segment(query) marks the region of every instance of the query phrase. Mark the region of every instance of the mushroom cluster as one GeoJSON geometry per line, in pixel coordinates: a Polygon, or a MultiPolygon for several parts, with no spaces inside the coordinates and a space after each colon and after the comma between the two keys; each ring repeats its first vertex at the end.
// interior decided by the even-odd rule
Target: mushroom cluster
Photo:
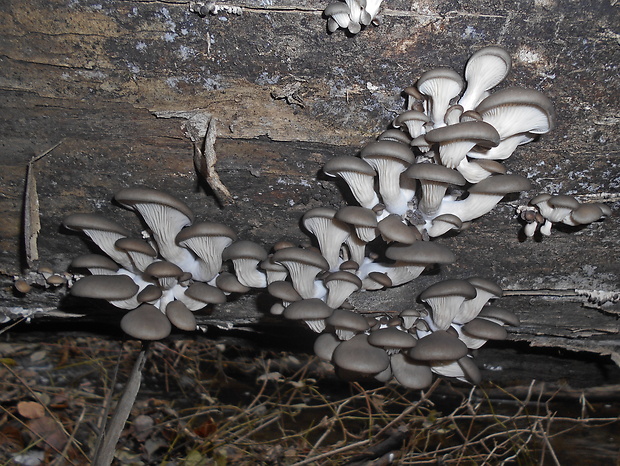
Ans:
{"type": "Polygon", "coordinates": [[[70,288],[70,294],[79,297],[102,299],[121,309],[130,310],[121,320],[121,329],[130,336],[144,340],[158,340],[170,335],[172,325],[182,330],[191,331],[197,328],[194,312],[212,304],[225,303],[227,294],[248,292],[251,286],[257,286],[246,266],[252,267],[250,256],[266,257],[266,252],[256,244],[238,240],[235,232],[225,225],[212,222],[195,222],[194,213],[184,202],[160,190],[139,187],[123,189],[114,195],[116,202],[138,213],[148,228],[141,236],[134,235],[125,227],[98,214],[88,213],[73,213],[63,220],[63,225],[68,229],[82,232],[92,240],[104,254],[88,254],[77,257],[71,262],[71,269],[87,270],[90,274],[76,281],[70,288]],[[229,259],[234,263],[237,275],[224,270],[223,262],[229,259]]]}
{"type": "Polygon", "coordinates": [[[505,325],[519,326],[519,320],[512,312],[486,305],[488,300],[502,296],[502,290],[497,284],[482,278],[474,277],[467,280],[446,280],[432,285],[421,293],[420,299],[430,307],[430,311],[409,309],[403,311],[396,317],[379,316],[363,316],[350,310],[337,309],[326,320],[327,325],[335,329],[334,333],[324,333],[315,340],[315,351],[318,356],[333,363],[342,377],[348,378],[371,377],[383,382],[391,380],[408,388],[417,389],[427,388],[433,381],[433,373],[477,384],[482,378],[469,350],[479,349],[487,340],[500,340],[507,337],[505,325]]]}
{"type": "Polygon", "coordinates": [[[552,227],[554,223],[561,223],[570,226],[576,226],[585,225],[604,219],[611,214],[611,209],[603,203],[581,203],[573,197],[569,195],[552,195],[543,193],[536,196],[529,201],[528,205],[518,206],[517,212],[525,223],[524,232],[527,237],[533,237],[538,229],[542,235],[550,236],[552,227]]]}
{"type": "Polygon", "coordinates": [[[327,18],[327,28],[330,33],[335,31],[340,28],[348,30],[349,33],[356,34],[360,32],[363,26],[367,26],[371,24],[375,18],[383,0],[345,0],[332,2],[326,7],[323,13],[327,18]]]}
{"type": "Polygon", "coordinates": [[[513,314],[484,309],[487,300],[501,296],[502,291],[497,285],[484,279],[450,280],[433,285],[419,296],[432,310],[408,310],[397,316],[390,310],[367,315],[350,304],[349,297],[357,291],[395,287],[413,281],[431,264],[451,264],[456,258],[449,249],[431,240],[453,230],[460,230],[466,224],[490,211],[505,195],[530,189],[530,182],[520,175],[508,174],[500,161],[508,159],[517,147],[550,130],[556,117],[551,102],[537,90],[510,88],[491,93],[491,89],[505,78],[511,67],[510,55],[501,47],[489,46],[474,53],[465,67],[465,79],[450,68],[439,68],[423,73],[414,86],[405,89],[407,109],[393,120],[393,127],[362,148],[358,156],[337,156],[324,164],[323,173],[344,180],[355,201],[337,210],[323,207],[313,208],[304,214],[300,223],[315,240],[315,247],[303,248],[288,244],[276,249],[262,265],[274,269],[267,274],[268,292],[279,300],[271,309],[272,313],[303,322],[320,335],[315,346],[318,356],[332,362],[342,374],[370,375],[380,380],[395,379],[407,387],[421,387],[430,384],[432,372],[477,383],[480,377],[469,350],[479,348],[486,340],[506,338],[505,324],[518,325],[518,320],[513,314]]]}

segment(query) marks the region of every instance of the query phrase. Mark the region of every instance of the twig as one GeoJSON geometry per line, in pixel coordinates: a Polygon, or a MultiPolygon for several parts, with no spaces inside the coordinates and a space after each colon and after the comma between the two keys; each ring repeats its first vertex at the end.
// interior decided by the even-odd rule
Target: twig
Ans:
{"type": "Polygon", "coordinates": [[[24,199],[23,220],[24,243],[27,265],[30,269],[39,258],[37,242],[41,226],[40,221],[39,204],[34,167],[34,162],[38,161],[50,153],[64,141],[62,140],[40,154],[33,156],[27,165],[24,199]]]}
{"type": "Polygon", "coordinates": [[[219,201],[225,206],[233,203],[233,197],[229,191],[220,179],[215,167],[217,160],[217,156],[214,147],[217,134],[215,117],[211,117],[208,123],[206,134],[202,141],[194,141],[194,163],[197,171],[205,180],[211,188],[219,201]]]}
{"type": "Polygon", "coordinates": [[[101,447],[95,454],[93,461],[93,466],[107,466],[111,464],[114,457],[115,450],[123,428],[128,418],[134,403],[141,384],[142,370],[147,359],[148,342],[146,342],[137,357],[130,375],[125,385],[122,396],[117,405],[115,412],[106,429],[101,443],[101,447]]]}

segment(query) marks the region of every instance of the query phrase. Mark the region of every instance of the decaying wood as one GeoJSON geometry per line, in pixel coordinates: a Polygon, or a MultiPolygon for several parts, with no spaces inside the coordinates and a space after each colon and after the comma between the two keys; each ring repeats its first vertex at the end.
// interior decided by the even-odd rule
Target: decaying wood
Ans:
{"type": "MultiPolygon", "coordinates": [[[[448,65],[461,72],[470,53],[487,44],[501,44],[511,53],[514,67],[504,85],[541,89],[555,104],[559,123],[552,133],[518,149],[507,162],[508,171],[529,177],[533,191],[504,200],[492,213],[474,222],[469,230],[439,240],[456,252],[457,263],[430,271],[412,283],[389,292],[358,293],[354,304],[361,309],[399,310],[420,305],[415,298],[427,286],[444,278],[486,277],[499,283],[509,294],[496,302],[521,317],[522,327],[510,331],[511,342],[559,348],[619,360],[620,224],[620,119],[616,110],[620,84],[613,63],[620,62],[617,33],[618,7],[612,2],[450,2],[393,0],[384,4],[381,23],[351,37],[341,31],[328,35],[321,13],[327,2],[316,0],[235,1],[225,5],[242,8],[241,16],[223,11],[203,17],[189,10],[188,2],[105,2],[9,2],[1,12],[0,127],[3,143],[0,178],[0,291],[2,315],[29,316],[93,313],[63,298],[66,290],[39,283],[25,296],[13,291],[13,279],[34,272],[21,270],[22,214],[26,169],[33,153],[42,153],[63,137],[63,144],[35,164],[41,228],[38,237],[39,262],[63,273],[73,257],[90,250],[86,242],[58,228],[64,215],[73,212],[99,212],[140,232],[140,223],[133,214],[109,202],[114,192],[126,186],[146,185],[166,190],[186,201],[200,219],[228,223],[241,237],[269,247],[280,239],[308,242],[297,223],[305,211],[316,206],[342,207],[348,191],[321,174],[321,166],[335,155],[352,155],[384,129],[405,106],[401,92],[429,68],[448,65]],[[608,219],[582,228],[557,228],[549,238],[529,242],[520,237],[515,208],[540,192],[572,194],[583,202],[604,202],[614,211],[608,219]],[[218,199],[201,191],[193,164],[194,154],[204,163],[203,175],[218,199]],[[206,132],[212,117],[218,121],[218,134],[206,132]],[[228,196],[234,195],[234,207],[221,209],[228,196]],[[189,144],[190,120],[198,130],[189,144]],[[287,82],[304,83],[291,94],[287,82]],[[303,107],[295,104],[295,91],[303,100],[303,107]],[[186,122],[161,117],[167,113],[186,122]]],[[[233,328],[256,328],[256,322],[274,322],[268,315],[269,300],[254,293],[200,317],[203,325],[233,328]]]]}

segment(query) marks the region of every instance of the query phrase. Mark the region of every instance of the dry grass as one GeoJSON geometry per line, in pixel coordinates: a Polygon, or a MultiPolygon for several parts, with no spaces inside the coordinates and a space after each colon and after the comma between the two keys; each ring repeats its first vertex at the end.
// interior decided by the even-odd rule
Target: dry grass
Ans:
{"type": "MultiPolygon", "coordinates": [[[[287,465],[388,464],[393,460],[401,464],[561,464],[571,454],[588,454],[580,464],[615,464],[618,460],[620,418],[612,406],[588,404],[587,396],[576,397],[562,390],[552,391],[537,383],[511,391],[490,384],[480,389],[438,380],[427,391],[407,391],[397,386],[339,382],[328,365],[308,356],[260,351],[198,338],[153,344],[144,370],[142,387],[116,451],[117,464],[283,464],[287,465]],[[585,434],[596,441],[588,446],[582,441],[585,434]]],[[[116,400],[140,348],[138,343],[67,337],[55,343],[31,344],[2,343],[0,374],[0,464],[9,464],[16,459],[42,457],[42,464],[90,464],[103,424],[105,400],[116,400]],[[43,414],[31,415],[23,401],[34,401],[44,407],[43,414]]]]}

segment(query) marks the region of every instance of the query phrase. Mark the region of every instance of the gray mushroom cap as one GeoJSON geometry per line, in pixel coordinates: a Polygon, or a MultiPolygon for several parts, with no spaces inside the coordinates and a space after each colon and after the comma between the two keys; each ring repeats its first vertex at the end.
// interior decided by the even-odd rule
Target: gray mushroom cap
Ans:
{"type": "Polygon", "coordinates": [[[284,281],[274,281],[267,286],[267,289],[270,295],[274,297],[282,300],[288,302],[292,302],[297,301],[302,299],[302,298],[290,282],[284,281]]]}
{"type": "Polygon", "coordinates": [[[126,188],[119,191],[114,195],[115,200],[124,206],[136,209],[139,204],[158,204],[170,207],[184,214],[188,219],[191,224],[194,219],[194,214],[190,208],[183,202],[177,198],[169,194],[159,190],[143,187],[135,187],[133,188],[126,188]]]}
{"type": "Polygon", "coordinates": [[[478,315],[479,318],[486,318],[496,320],[501,322],[507,325],[518,327],[520,325],[520,321],[518,317],[513,313],[505,309],[498,308],[494,306],[485,306],[478,315]]]}
{"type": "Polygon", "coordinates": [[[329,265],[323,256],[313,250],[294,247],[286,248],[276,251],[273,256],[273,262],[285,264],[290,262],[294,262],[312,266],[324,271],[329,269],[329,265]]]}
{"type": "Polygon", "coordinates": [[[127,275],[90,275],[80,279],[71,287],[70,292],[73,296],[98,299],[102,299],[110,301],[117,301],[129,299],[135,295],[139,290],[139,286],[127,275]]]}
{"type": "Polygon", "coordinates": [[[485,291],[495,297],[500,297],[503,295],[503,291],[501,287],[494,282],[491,281],[482,277],[471,277],[466,280],[477,289],[485,291]]]}
{"type": "Polygon", "coordinates": [[[428,142],[437,143],[443,143],[462,140],[466,141],[470,141],[482,147],[494,147],[498,145],[500,141],[500,136],[493,126],[485,122],[471,121],[466,121],[443,127],[434,129],[425,134],[425,138],[428,142]]]}
{"type": "Polygon", "coordinates": [[[314,351],[317,356],[321,359],[325,361],[331,361],[333,354],[335,350],[341,342],[336,336],[331,333],[323,333],[317,337],[314,343],[314,351]]]}
{"type": "Polygon", "coordinates": [[[205,304],[222,304],[226,302],[226,296],[219,288],[200,282],[195,282],[186,289],[184,293],[190,298],[201,302],[205,304]]]}
{"type": "Polygon", "coordinates": [[[75,269],[87,269],[94,275],[113,274],[119,270],[119,265],[111,259],[109,257],[98,254],[84,254],[86,255],[81,255],[73,259],[70,265],[70,268],[75,269]]]}
{"type": "Polygon", "coordinates": [[[437,330],[419,339],[415,347],[410,350],[408,354],[414,359],[422,361],[446,361],[457,360],[467,355],[468,350],[466,345],[460,340],[446,331],[442,330],[437,330]]]}
{"type": "Polygon", "coordinates": [[[406,145],[410,145],[412,138],[407,134],[403,131],[398,129],[389,129],[382,132],[377,138],[378,141],[387,140],[401,143],[406,145]]]}
{"type": "Polygon", "coordinates": [[[171,324],[168,318],[157,308],[149,304],[142,304],[137,308],[127,313],[121,320],[120,326],[125,333],[134,338],[142,340],[159,340],[167,337],[171,332],[171,324]]]}
{"type": "Polygon", "coordinates": [[[388,368],[389,364],[389,358],[385,351],[369,344],[367,340],[368,336],[365,334],[358,334],[349,340],[343,342],[335,349],[332,359],[335,365],[343,369],[356,373],[368,375],[377,374],[388,368]]]}
{"type": "Polygon", "coordinates": [[[112,232],[122,236],[129,236],[131,233],[125,228],[113,221],[109,220],[101,215],[92,213],[75,213],[69,215],[63,219],[63,224],[66,228],[77,231],[92,230],[90,229],[112,232]]]}
{"type": "Polygon", "coordinates": [[[161,288],[155,285],[150,284],[145,287],[137,294],[136,298],[139,303],[152,303],[156,301],[161,298],[162,294],[163,294],[161,288]]]}
{"type": "Polygon", "coordinates": [[[556,125],[556,114],[552,103],[543,93],[536,90],[513,87],[501,90],[492,94],[483,100],[475,109],[482,117],[484,121],[494,126],[502,139],[518,133],[528,132],[540,134],[550,131],[556,125]],[[531,109],[531,112],[523,113],[520,118],[515,118],[515,112],[516,108],[531,109]],[[503,108],[509,108],[509,112],[503,112],[503,108]]]}
{"type": "Polygon", "coordinates": [[[581,225],[588,224],[599,220],[605,215],[599,205],[591,203],[593,204],[582,204],[573,211],[570,216],[574,223],[581,225]]]}
{"type": "Polygon", "coordinates": [[[417,241],[410,245],[392,245],[386,249],[386,257],[393,260],[407,263],[418,264],[449,264],[454,262],[456,258],[453,252],[445,246],[428,241],[417,241]]]}
{"type": "Polygon", "coordinates": [[[368,144],[361,150],[360,155],[361,158],[366,161],[381,158],[389,158],[397,160],[405,164],[410,164],[414,162],[415,157],[412,151],[405,145],[393,141],[385,140],[373,142],[368,144]]]}
{"type": "Polygon", "coordinates": [[[187,306],[180,301],[174,300],[167,304],[165,311],[166,311],[166,316],[173,325],[181,330],[188,331],[194,331],[197,327],[195,315],[187,308],[187,306]]]}
{"type": "Polygon", "coordinates": [[[240,241],[236,241],[226,248],[223,253],[223,260],[252,259],[258,261],[263,261],[269,256],[263,247],[251,241],[245,240],[240,241]]]}
{"type": "Polygon", "coordinates": [[[487,194],[507,194],[522,191],[528,191],[531,187],[531,182],[525,177],[518,175],[511,174],[509,175],[495,175],[485,179],[470,188],[468,193],[487,194]]]}
{"type": "Polygon", "coordinates": [[[417,241],[422,239],[422,238],[418,230],[403,223],[400,216],[391,214],[379,221],[378,226],[379,231],[386,242],[395,242],[403,244],[412,244],[417,241]]]}
{"type": "Polygon", "coordinates": [[[390,358],[390,362],[394,377],[398,383],[407,388],[412,389],[423,389],[427,388],[432,384],[433,378],[432,372],[428,363],[414,360],[403,353],[395,353],[390,358]]]}
{"type": "Polygon", "coordinates": [[[217,276],[216,281],[216,287],[225,292],[226,293],[247,293],[251,288],[243,285],[239,281],[235,275],[231,273],[227,272],[222,272],[217,276]]]}
{"type": "Polygon", "coordinates": [[[503,340],[507,338],[507,333],[503,326],[489,320],[482,318],[476,318],[462,326],[462,330],[467,335],[476,338],[490,340],[503,340]]]}
{"type": "Polygon", "coordinates": [[[379,201],[378,197],[374,190],[374,178],[377,174],[373,168],[366,162],[358,157],[346,156],[339,156],[329,160],[323,167],[323,171],[326,175],[333,176],[339,176],[344,179],[353,195],[357,201],[362,207],[371,208],[375,206],[379,201]]]}
{"type": "Polygon", "coordinates": [[[412,165],[406,170],[405,175],[406,176],[420,180],[425,180],[461,186],[465,184],[466,182],[465,178],[456,170],[445,167],[445,166],[433,163],[417,163],[412,165]]]}
{"type": "Polygon", "coordinates": [[[335,309],[331,315],[326,320],[326,324],[332,326],[341,339],[350,339],[355,333],[364,332],[369,328],[368,321],[364,316],[352,311],[341,309],[335,309]]]}
{"type": "Polygon", "coordinates": [[[459,359],[457,362],[462,371],[464,375],[466,380],[475,385],[477,385],[481,382],[482,378],[480,371],[478,367],[475,363],[472,357],[468,356],[459,359]]]}
{"type": "Polygon", "coordinates": [[[423,302],[433,298],[451,296],[460,296],[466,299],[474,299],[477,293],[475,288],[466,280],[454,279],[448,279],[434,284],[425,289],[420,295],[419,297],[423,302]]]}
{"type": "Polygon", "coordinates": [[[284,317],[293,320],[303,320],[326,319],[333,313],[333,309],[328,306],[321,300],[317,298],[310,298],[296,301],[287,306],[283,313],[284,317]]]}
{"type": "Polygon", "coordinates": [[[386,349],[398,349],[398,350],[411,348],[415,346],[417,341],[410,333],[400,330],[393,326],[390,326],[372,331],[368,337],[368,344],[386,349]]]}

